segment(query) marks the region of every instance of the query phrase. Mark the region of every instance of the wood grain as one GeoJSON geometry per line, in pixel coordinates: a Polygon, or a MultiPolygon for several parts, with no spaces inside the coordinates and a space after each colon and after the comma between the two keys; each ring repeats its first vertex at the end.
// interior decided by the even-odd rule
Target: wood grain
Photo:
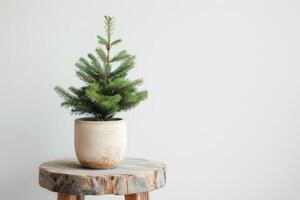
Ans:
{"type": "Polygon", "coordinates": [[[67,194],[58,193],[57,198],[57,200],[84,200],[84,196],[69,195],[67,194]]]}
{"type": "MultiPolygon", "coordinates": [[[[121,164],[118,168],[102,170],[96,169],[86,169],[82,168],[78,161],[74,159],[70,159],[50,161],[42,164],[39,169],[39,185],[51,191],[65,194],[78,195],[101,195],[108,194],[125,195],[129,194],[142,193],[139,198],[146,199],[143,193],[155,190],[164,186],[166,182],[166,165],[159,162],[135,158],[125,158],[121,163],[121,164]]],[[[131,199],[131,196],[127,197],[131,199]]]]}
{"type": "Polygon", "coordinates": [[[133,194],[125,195],[125,200],[149,200],[149,194],[148,192],[145,192],[141,193],[133,194]]]}

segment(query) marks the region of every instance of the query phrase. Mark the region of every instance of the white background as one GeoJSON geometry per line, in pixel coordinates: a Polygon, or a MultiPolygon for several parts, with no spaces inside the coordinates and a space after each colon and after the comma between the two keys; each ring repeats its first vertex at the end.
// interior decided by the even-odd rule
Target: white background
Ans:
{"type": "Polygon", "coordinates": [[[149,90],[150,97],[133,111],[119,115],[128,121],[129,146],[128,156],[142,157],[162,161],[168,164],[168,181],[166,187],[150,194],[153,200],[181,200],[185,199],[206,200],[295,200],[300,198],[300,164],[299,160],[300,128],[299,58],[300,48],[300,2],[296,0],[253,0],[249,1],[233,0],[164,0],[92,1],[30,0],[23,1],[11,0],[0,0],[0,106],[0,200],[52,200],[56,198],[54,193],[44,190],[38,186],[38,167],[41,162],[53,159],[74,156],[73,141],[73,116],[59,106],[61,100],[52,88],[57,84],[66,87],[73,85],[78,86],[82,84],[75,76],[74,64],[79,58],[94,50],[97,45],[96,35],[103,32],[103,15],[108,14],[116,17],[116,37],[121,37],[124,41],[121,47],[137,56],[137,65],[131,74],[131,78],[144,78],[145,84],[141,87],[149,90]]]}

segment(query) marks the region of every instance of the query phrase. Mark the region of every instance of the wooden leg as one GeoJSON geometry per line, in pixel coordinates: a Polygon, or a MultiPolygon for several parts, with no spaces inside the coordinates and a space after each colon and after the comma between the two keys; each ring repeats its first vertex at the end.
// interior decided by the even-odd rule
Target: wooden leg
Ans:
{"type": "Polygon", "coordinates": [[[143,193],[139,193],[133,194],[125,195],[125,200],[147,200],[151,199],[149,197],[149,193],[147,192],[141,192],[143,193]]]}
{"type": "Polygon", "coordinates": [[[57,200],[84,200],[84,196],[71,195],[67,194],[58,193],[57,198],[57,200]]]}

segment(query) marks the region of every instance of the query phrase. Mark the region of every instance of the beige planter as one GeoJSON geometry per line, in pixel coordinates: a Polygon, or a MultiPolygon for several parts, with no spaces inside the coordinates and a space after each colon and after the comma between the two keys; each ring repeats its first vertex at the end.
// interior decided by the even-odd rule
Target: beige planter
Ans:
{"type": "Polygon", "coordinates": [[[106,121],[87,121],[87,119],[75,119],[75,149],[76,155],[79,161],[83,167],[91,168],[102,169],[114,168],[118,166],[120,162],[124,157],[126,149],[127,143],[127,134],[126,123],[124,120],[106,121]]]}

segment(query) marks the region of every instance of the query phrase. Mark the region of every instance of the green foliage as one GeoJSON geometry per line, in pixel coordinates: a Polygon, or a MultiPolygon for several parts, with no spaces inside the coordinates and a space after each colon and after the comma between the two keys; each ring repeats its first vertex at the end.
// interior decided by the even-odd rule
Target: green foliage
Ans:
{"type": "Polygon", "coordinates": [[[134,61],[135,57],[129,54],[127,51],[123,50],[111,57],[111,49],[122,41],[121,39],[111,40],[114,22],[112,17],[105,16],[105,25],[106,37],[97,36],[100,46],[96,48],[96,56],[93,54],[88,54],[88,59],[82,57],[75,65],[78,69],[76,72],[77,77],[83,81],[86,84],[80,88],[70,87],[66,90],[58,86],[54,87],[56,91],[63,99],[61,106],[68,108],[72,114],[87,115],[96,119],[94,120],[112,120],[116,113],[132,109],[148,96],[147,91],[138,91],[136,88],[144,82],[140,79],[134,80],[130,80],[126,78],[127,74],[134,66],[134,61]]]}

